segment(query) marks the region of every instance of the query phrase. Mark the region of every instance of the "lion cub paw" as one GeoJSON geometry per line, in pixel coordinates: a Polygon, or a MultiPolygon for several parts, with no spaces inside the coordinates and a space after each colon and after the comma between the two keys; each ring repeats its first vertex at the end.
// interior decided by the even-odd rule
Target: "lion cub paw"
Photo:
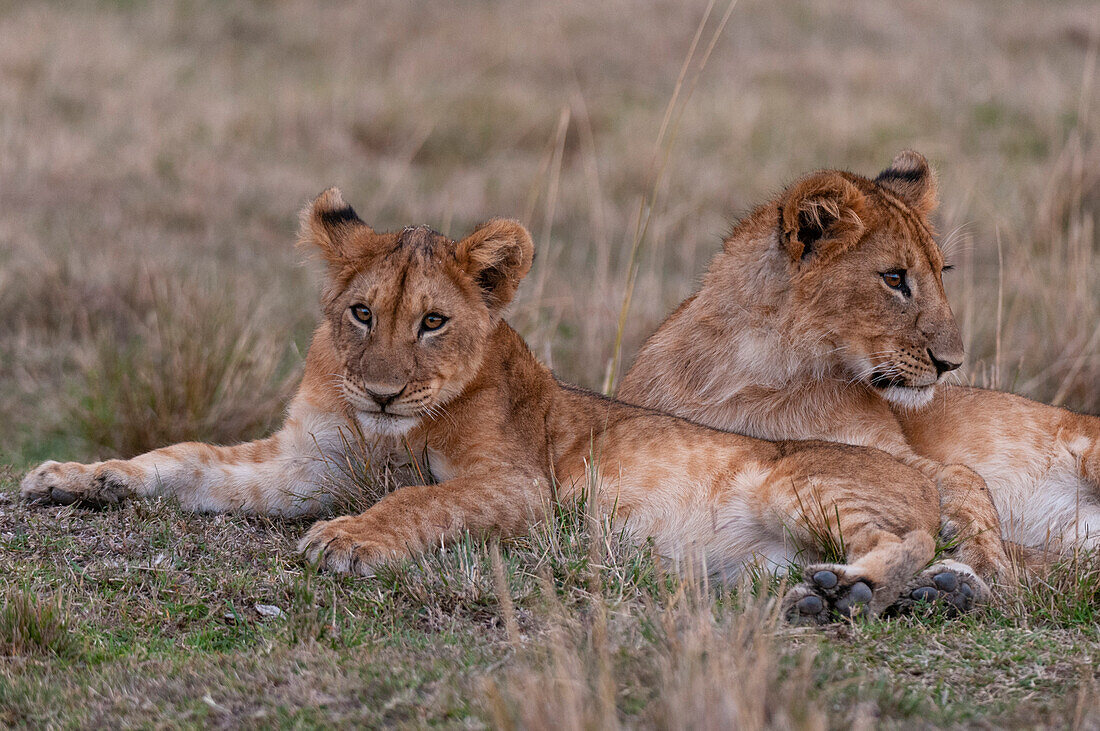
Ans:
{"type": "Polygon", "coordinates": [[[358,518],[349,516],[315,523],[299,542],[297,549],[312,564],[339,573],[349,573],[369,577],[374,575],[374,567],[386,559],[395,555],[396,551],[387,551],[381,543],[370,538],[370,532],[365,530],[358,518]]]}
{"type": "Polygon", "coordinates": [[[807,579],[789,590],[783,600],[783,612],[789,621],[799,624],[825,624],[839,617],[865,616],[869,613],[873,592],[870,582],[847,566],[834,564],[822,564],[806,567],[805,574],[807,579]]]}
{"type": "Polygon", "coordinates": [[[899,599],[889,608],[892,614],[910,611],[922,604],[932,606],[938,605],[947,609],[950,614],[961,614],[989,601],[991,593],[987,585],[967,565],[948,559],[934,564],[915,576],[902,591],[899,599]]]}
{"type": "Polygon", "coordinates": [[[92,507],[100,507],[116,504],[135,493],[128,476],[104,463],[99,465],[87,465],[73,462],[63,463],[47,461],[29,472],[21,482],[20,490],[22,498],[31,502],[62,504],[76,504],[92,507]]]}

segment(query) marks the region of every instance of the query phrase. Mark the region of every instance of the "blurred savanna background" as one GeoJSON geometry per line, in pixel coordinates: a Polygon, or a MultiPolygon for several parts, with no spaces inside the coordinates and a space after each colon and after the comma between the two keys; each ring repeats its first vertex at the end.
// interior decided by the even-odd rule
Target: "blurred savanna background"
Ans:
{"type": "MultiPolygon", "coordinates": [[[[469,572],[492,557],[473,546],[469,565],[436,567],[474,581],[449,600],[400,575],[385,591],[303,572],[289,548],[302,527],[246,518],[193,518],[166,504],[97,515],[69,508],[31,511],[13,498],[20,473],[39,460],[127,456],[183,438],[230,442],[260,435],[279,421],[316,323],[320,269],[293,248],[299,208],[328,185],[338,185],[365,220],[379,230],[423,223],[456,238],[490,216],[517,217],[533,231],[539,254],[509,318],[560,376],[603,391],[624,371],[643,339],[690,292],[733,221],[805,171],[833,166],[873,175],[902,147],[922,151],[939,170],[942,204],[935,220],[954,270],[946,284],[970,354],[963,379],[1096,413],[1100,408],[1100,18],[1095,1],[995,1],[653,2],[222,2],[0,2],[0,487],[0,582],[9,586],[0,632],[0,721],[85,723],[123,713],[146,723],[167,706],[178,722],[240,722],[269,707],[248,705],[257,685],[298,688],[271,700],[276,718],[383,723],[538,723],[517,700],[538,689],[546,713],[584,725],[742,722],[743,726],[903,722],[1092,723],[1097,648],[1095,583],[1076,587],[1079,604],[1054,610],[1040,587],[1028,608],[1045,607],[1055,629],[1035,642],[1017,633],[1035,614],[1012,608],[969,633],[949,623],[888,628],[843,627],[825,640],[778,640],[744,608],[723,615],[708,598],[685,625],[635,585],[612,598],[585,578],[598,622],[543,631],[540,611],[504,599],[496,571],[469,572]],[[364,637],[389,646],[387,658],[420,657],[376,693],[344,681],[345,660],[364,674],[364,637]],[[608,620],[623,606],[626,615],[659,613],[656,659],[639,660],[608,620]],[[550,666],[588,679],[575,688],[542,681],[539,658],[525,659],[525,638],[553,637],[550,666]],[[5,620],[17,628],[27,616],[75,641],[5,641],[5,620]],[[281,598],[286,627],[223,616],[281,598]],[[308,688],[268,677],[262,651],[302,668],[308,688]],[[714,642],[734,647],[755,674],[728,657],[712,668],[701,659],[714,642]],[[859,642],[892,646],[902,670],[866,671],[884,661],[859,642]],[[712,680],[756,677],[742,704],[712,680]],[[75,666],[83,681],[62,683],[64,702],[50,706],[48,689],[75,666]],[[230,664],[240,685],[235,701],[215,697],[230,664]],[[146,672],[182,672],[180,686],[147,685],[146,672]],[[992,647],[998,670],[972,671],[981,647],[992,647]],[[333,617],[300,627],[294,607],[333,617]],[[337,608],[355,618],[358,634],[338,629],[337,608]],[[927,667],[945,663],[957,674],[929,677],[927,667]],[[354,614],[377,592],[376,616],[354,614]],[[313,654],[322,635],[339,648],[313,654]],[[500,627],[481,621],[506,607],[500,627]],[[976,655],[943,659],[964,644],[976,655]],[[929,645],[926,635],[942,632],[952,640],[929,645]],[[482,629],[489,639],[455,640],[482,629]],[[684,690],[664,699],[658,685],[684,690]]],[[[548,555],[530,547],[505,553],[505,578],[547,598],[524,557],[548,555]]]]}

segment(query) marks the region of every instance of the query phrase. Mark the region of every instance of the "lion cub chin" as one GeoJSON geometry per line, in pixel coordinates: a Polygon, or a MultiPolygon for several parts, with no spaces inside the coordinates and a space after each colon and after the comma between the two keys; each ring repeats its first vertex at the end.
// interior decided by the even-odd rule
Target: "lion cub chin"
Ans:
{"type": "Polygon", "coordinates": [[[170,493],[189,509],[305,514],[325,509],[330,500],[320,487],[328,460],[341,457],[349,428],[414,445],[440,481],[402,487],[363,513],[315,523],[298,545],[307,558],[335,571],[369,574],[381,562],[412,555],[465,534],[512,536],[524,533],[548,515],[553,501],[573,502],[595,484],[593,498],[627,536],[652,540],[657,551],[676,561],[697,563],[716,575],[733,578],[745,564],[804,565],[806,578],[783,599],[789,617],[821,622],[838,615],[876,614],[913,597],[947,596],[961,610],[985,598],[986,588],[963,566],[931,563],[939,520],[939,496],[932,481],[881,452],[838,444],[764,441],[706,428],[659,412],[614,401],[557,381],[501,317],[534,259],[531,236],[516,221],[493,219],[457,242],[421,226],[387,233],[373,231],[333,189],[322,194],[303,212],[300,243],[319,252],[328,269],[320,304],[324,315],[309,350],[304,377],[282,429],[267,439],[231,447],[184,443],[139,456],[89,465],[47,463],[30,472],[21,485],[25,497],[55,502],[112,503],[134,496],[170,493]],[[817,563],[822,536],[847,547],[846,564],[817,563]]]}

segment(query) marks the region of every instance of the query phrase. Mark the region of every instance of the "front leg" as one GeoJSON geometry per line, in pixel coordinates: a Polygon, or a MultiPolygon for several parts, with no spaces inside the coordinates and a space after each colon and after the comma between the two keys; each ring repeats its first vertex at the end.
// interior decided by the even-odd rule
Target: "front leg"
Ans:
{"type": "Polygon", "coordinates": [[[374,567],[383,562],[416,555],[430,548],[448,544],[468,531],[476,535],[521,535],[546,514],[546,506],[551,494],[546,477],[519,471],[501,470],[456,478],[439,484],[404,487],[388,495],[364,513],[315,523],[299,543],[298,549],[309,561],[338,572],[372,575],[374,567]]]}
{"type": "Polygon", "coordinates": [[[266,439],[230,447],[183,443],[159,449],[128,460],[111,460],[92,464],[47,462],[30,471],[21,482],[21,495],[28,501],[95,506],[112,505],[129,498],[169,495],[177,498],[184,509],[207,512],[239,511],[300,516],[318,511],[331,501],[321,489],[330,451],[340,448],[339,432],[342,421],[333,414],[313,413],[299,404],[281,431],[266,439]]]}
{"type": "Polygon", "coordinates": [[[984,479],[970,468],[963,465],[944,465],[924,460],[923,471],[937,481],[941,499],[942,529],[943,537],[949,541],[957,541],[956,555],[959,561],[968,565],[981,577],[996,580],[1004,589],[1013,590],[1017,583],[1016,572],[1007,554],[1002,536],[999,517],[984,479]]]}

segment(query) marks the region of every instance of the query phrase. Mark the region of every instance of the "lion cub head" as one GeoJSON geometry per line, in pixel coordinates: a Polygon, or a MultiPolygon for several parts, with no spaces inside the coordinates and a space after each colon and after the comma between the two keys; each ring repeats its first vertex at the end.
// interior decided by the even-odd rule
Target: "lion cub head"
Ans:
{"type": "Polygon", "coordinates": [[[334,188],[324,192],[302,212],[300,244],[318,248],[328,267],[321,301],[341,371],[333,374],[363,427],[377,434],[400,435],[414,427],[421,419],[460,394],[476,374],[485,356],[490,334],[533,262],[533,242],[528,232],[517,222],[494,218],[457,243],[423,226],[390,233],[373,232],[334,188]]]}
{"type": "Polygon", "coordinates": [[[927,219],[936,204],[935,178],[924,157],[910,150],[897,154],[891,166],[872,180],[842,171],[824,171],[808,175],[791,186],[779,200],[777,236],[789,279],[790,306],[801,338],[822,344],[850,379],[866,382],[894,404],[916,407],[930,401],[936,383],[962,363],[964,355],[961,337],[942,284],[943,258],[927,219]]]}

